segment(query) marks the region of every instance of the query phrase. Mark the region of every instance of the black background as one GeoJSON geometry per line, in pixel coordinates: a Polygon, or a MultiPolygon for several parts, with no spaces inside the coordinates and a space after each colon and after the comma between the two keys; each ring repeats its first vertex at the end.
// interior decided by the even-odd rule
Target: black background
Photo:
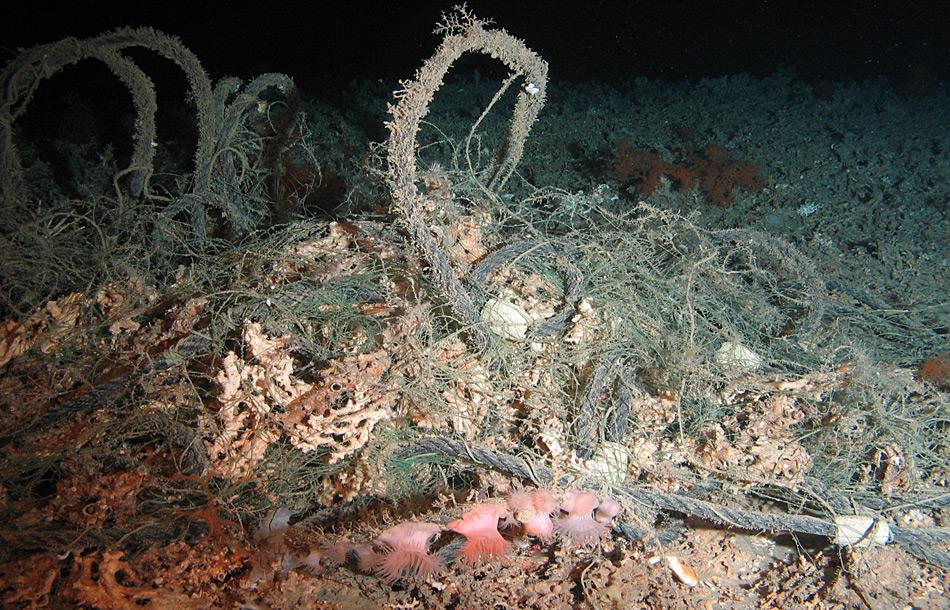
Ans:
{"type": "MultiPolygon", "coordinates": [[[[671,80],[688,80],[745,72],[761,77],[784,67],[811,82],[859,80],[884,76],[898,89],[925,90],[950,76],[949,2],[711,2],[529,2],[485,0],[468,4],[480,18],[488,18],[522,39],[550,63],[553,80],[596,80],[625,83],[639,76],[671,80]]],[[[47,42],[66,36],[91,36],[119,26],[151,26],[180,37],[199,57],[214,80],[226,75],[249,77],[268,71],[285,72],[310,88],[343,84],[354,78],[407,78],[440,40],[431,33],[439,18],[454,2],[383,2],[229,3],[196,1],[189,3],[159,1],[127,4],[35,2],[14,18],[9,11],[1,23],[0,61],[5,62],[21,47],[47,42]]]]}

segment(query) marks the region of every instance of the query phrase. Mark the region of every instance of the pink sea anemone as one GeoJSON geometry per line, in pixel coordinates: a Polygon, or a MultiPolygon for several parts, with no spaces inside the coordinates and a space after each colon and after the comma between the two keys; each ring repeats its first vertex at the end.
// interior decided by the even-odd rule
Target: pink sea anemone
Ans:
{"type": "Polygon", "coordinates": [[[405,576],[424,578],[436,573],[442,566],[440,558],[428,554],[428,545],[431,539],[442,530],[440,525],[432,523],[405,522],[385,530],[376,539],[376,543],[385,549],[381,557],[374,562],[373,570],[382,578],[390,584],[405,576]]]}
{"type": "Polygon", "coordinates": [[[297,555],[293,557],[293,569],[306,571],[314,574],[318,574],[322,571],[321,560],[324,556],[320,549],[316,548],[311,548],[306,555],[297,555]]]}
{"type": "Polygon", "coordinates": [[[592,513],[599,503],[597,497],[592,493],[586,492],[570,491],[561,508],[566,514],[559,516],[556,521],[555,530],[575,544],[586,545],[597,541],[607,530],[607,526],[595,520],[592,513]]]}
{"type": "Polygon", "coordinates": [[[489,560],[494,557],[504,555],[510,547],[510,543],[501,536],[497,528],[499,518],[505,516],[507,511],[504,506],[492,504],[476,504],[473,508],[465,513],[461,519],[452,521],[445,525],[447,529],[466,536],[466,541],[458,554],[462,561],[473,565],[479,562],[489,560]]]}
{"type": "Polygon", "coordinates": [[[613,498],[607,497],[601,501],[594,514],[594,519],[598,522],[609,526],[613,519],[622,511],[622,507],[618,501],[613,498]]]}
{"type": "Polygon", "coordinates": [[[359,571],[366,573],[376,572],[376,568],[382,561],[384,554],[376,551],[371,544],[359,544],[353,546],[351,550],[356,559],[356,566],[359,571]]]}
{"type": "Polygon", "coordinates": [[[346,541],[338,541],[332,543],[326,542],[321,546],[321,550],[328,563],[334,566],[341,566],[347,563],[347,559],[348,555],[353,548],[352,544],[346,541]]]}
{"type": "Polygon", "coordinates": [[[508,499],[508,505],[512,512],[513,518],[521,523],[525,534],[539,537],[546,540],[552,537],[554,525],[550,515],[557,507],[557,502],[550,491],[541,489],[529,492],[521,491],[513,493],[508,499]]]}

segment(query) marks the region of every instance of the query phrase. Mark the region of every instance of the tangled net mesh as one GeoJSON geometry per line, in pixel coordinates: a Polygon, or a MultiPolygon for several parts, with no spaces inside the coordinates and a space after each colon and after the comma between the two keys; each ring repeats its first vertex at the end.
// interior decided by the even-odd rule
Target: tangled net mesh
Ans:
{"type": "MultiPolygon", "coordinates": [[[[125,483],[137,501],[90,529],[80,522],[30,523],[2,532],[6,543],[22,550],[86,543],[142,548],[216,523],[222,513],[253,524],[279,506],[322,524],[364,505],[418,502],[440,489],[507,488],[462,454],[404,450],[415,440],[436,437],[518,458],[606,489],[642,487],[664,493],[692,493],[738,508],[777,502],[789,512],[827,517],[863,508],[881,515],[908,505],[936,510],[945,504],[949,450],[947,398],[903,369],[877,362],[908,339],[875,327],[862,310],[834,300],[811,262],[789,242],[751,230],[710,230],[685,217],[644,204],[623,208],[604,188],[585,194],[534,187],[483,146],[512,137],[496,111],[501,102],[519,103],[508,79],[467,134],[455,135],[426,124],[413,151],[424,167],[409,181],[418,195],[411,215],[358,211],[337,222],[309,219],[261,228],[267,214],[239,215],[267,200],[276,158],[309,154],[305,127],[260,138],[231,116],[232,139],[206,194],[117,200],[106,194],[56,208],[31,208],[26,194],[7,201],[22,221],[5,239],[3,305],[13,316],[3,327],[5,413],[3,487],[16,502],[40,501],[63,480],[82,480],[93,495],[99,473],[139,473],[125,483]],[[194,218],[225,225],[237,214],[241,220],[221,237],[196,236],[194,218]],[[244,202],[214,221],[212,194],[244,202]],[[76,421],[94,428],[94,441],[76,445],[76,421]],[[421,220],[436,249],[422,247],[415,223],[421,220]],[[77,275],[75,266],[91,260],[100,266],[77,275]],[[121,214],[101,214],[102,204],[113,204],[121,214]]],[[[391,156],[375,146],[360,179],[376,194],[392,187],[391,156]]],[[[639,525],[652,528],[656,516],[644,513],[639,525]]],[[[460,32],[485,25],[463,20],[460,32]]],[[[535,95],[527,82],[517,95],[535,95]]],[[[243,112],[258,106],[244,98],[243,112]]]]}

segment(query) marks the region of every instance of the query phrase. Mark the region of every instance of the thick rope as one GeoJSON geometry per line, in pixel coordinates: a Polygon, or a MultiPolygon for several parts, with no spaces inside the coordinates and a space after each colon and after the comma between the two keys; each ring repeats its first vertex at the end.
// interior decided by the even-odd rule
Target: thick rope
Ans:
{"type": "MultiPolygon", "coordinates": [[[[803,515],[777,514],[729,508],[706,501],[677,494],[665,493],[641,487],[613,485],[610,492],[619,497],[625,497],[644,507],[658,511],[674,512],[704,520],[725,527],[761,532],[783,532],[812,535],[833,539],[838,532],[838,526],[829,520],[803,515]]],[[[470,446],[461,441],[443,437],[428,437],[409,442],[397,453],[397,457],[405,458],[428,454],[458,458],[531,481],[536,485],[548,487],[552,485],[599,489],[604,485],[578,477],[561,476],[556,478],[550,468],[519,457],[491,450],[470,446]]],[[[950,544],[950,531],[940,528],[910,528],[890,527],[891,539],[907,551],[922,560],[945,569],[950,569],[950,554],[943,546],[950,544]]]]}
{"type": "Polygon", "coordinates": [[[574,263],[568,258],[572,253],[561,251],[551,244],[533,240],[522,240],[504,246],[488,254],[469,274],[467,281],[474,294],[480,295],[476,302],[479,307],[484,304],[484,292],[490,275],[500,267],[523,256],[548,256],[554,258],[563,269],[564,287],[564,304],[557,313],[531,328],[528,334],[531,338],[540,339],[551,337],[560,333],[566,328],[576,311],[576,307],[582,293],[583,275],[574,263]]]}
{"type": "Polygon", "coordinates": [[[127,392],[136,385],[135,380],[150,374],[167,370],[180,363],[190,360],[197,354],[204,352],[210,344],[210,338],[197,334],[191,334],[181,339],[172,347],[152,357],[143,359],[132,367],[96,381],[69,394],[75,397],[52,407],[27,426],[0,436],[0,448],[27,435],[34,435],[69,417],[73,418],[102,406],[116,403],[127,392]]]}

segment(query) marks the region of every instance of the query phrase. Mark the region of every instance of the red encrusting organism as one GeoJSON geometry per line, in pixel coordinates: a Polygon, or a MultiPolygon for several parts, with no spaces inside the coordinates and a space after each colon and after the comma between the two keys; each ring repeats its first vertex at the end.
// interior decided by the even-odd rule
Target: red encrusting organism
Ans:
{"type": "Polygon", "coordinates": [[[428,546],[430,539],[441,531],[441,526],[433,523],[406,522],[387,529],[376,538],[376,543],[384,548],[382,555],[373,561],[373,570],[390,584],[404,576],[424,578],[437,572],[442,566],[440,558],[428,554],[428,546]]]}
{"type": "Polygon", "coordinates": [[[557,502],[550,491],[541,489],[529,492],[521,491],[513,493],[508,500],[508,505],[512,512],[513,518],[522,524],[524,534],[539,537],[545,540],[552,538],[554,525],[550,515],[557,509],[557,502]]]}
{"type": "Polygon", "coordinates": [[[595,542],[600,539],[607,530],[607,525],[594,519],[593,512],[599,503],[597,498],[593,493],[587,492],[569,491],[566,501],[562,504],[561,508],[566,514],[559,516],[555,523],[555,530],[577,545],[585,545],[595,542]]]}
{"type": "Polygon", "coordinates": [[[950,389],[950,352],[943,352],[932,357],[924,362],[919,368],[916,376],[918,380],[928,382],[941,389],[950,389]]]}
{"type": "Polygon", "coordinates": [[[672,190],[690,190],[696,183],[709,202],[725,207],[732,203],[737,189],[753,192],[761,191],[768,184],[768,180],[760,174],[755,162],[734,160],[724,147],[711,143],[702,149],[688,152],[684,163],[674,163],[664,160],[657,152],[647,149],[634,148],[628,141],[622,140],[617,145],[610,168],[615,177],[626,186],[633,186],[640,196],[650,196],[661,183],[661,177],[670,181],[672,190]]]}
{"type": "Polygon", "coordinates": [[[756,163],[732,159],[726,149],[716,144],[709,144],[703,150],[692,153],[689,157],[691,170],[698,178],[703,192],[708,200],[723,207],[729,206],[733,202],[735,190],[740,188],[749,192],[761,191],[769,183],[759,172],[756,163]]]}
{"type": "Polygon", "coordinates": [[[463,562],[473,564],[491,559],[505,554],[512,545],[502,537],[498,530],[498,520],[506,515],[507,511],[504,506],[492,504],[477,504],[470,510],[463,514],[462,519],[452,521],[445,525],[447,529],[466,536],[466,540],[458,555],[463,562]]]}
{"type": "Polygon", "coordinates": [[[648,196],[659,186],[661,177],[665,177],[673,181],[673,190],[689,190],[695,183],[696,177],[689,168],[664,161],[655,151],[635,148],[626,140],[622,140],[617,146],[611,167],[612,172],[621,182],[634,184],[643,195],[648,196]]]}

